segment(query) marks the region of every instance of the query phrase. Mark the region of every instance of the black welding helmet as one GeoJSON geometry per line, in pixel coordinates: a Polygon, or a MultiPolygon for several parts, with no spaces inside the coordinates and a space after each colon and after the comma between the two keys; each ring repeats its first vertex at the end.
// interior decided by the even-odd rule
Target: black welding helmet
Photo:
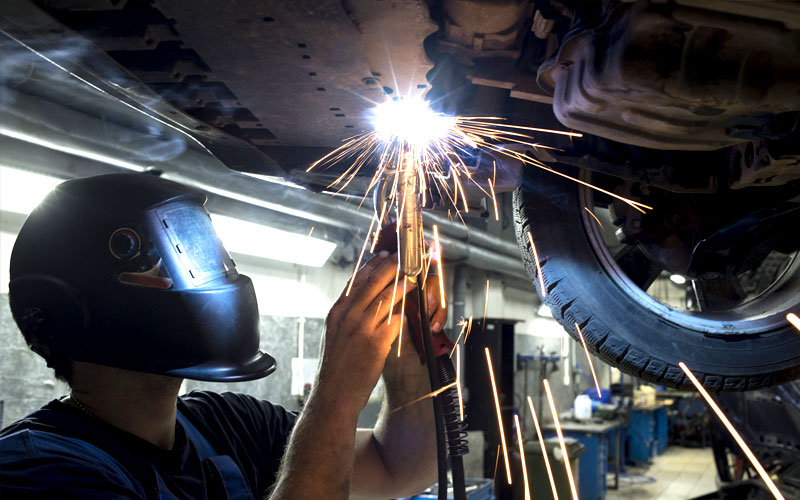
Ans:
{"type": "Polygon", "coordinates": [[[9,294],[12,311],[32,348],[47,359],[56,352],[62,358],[151,373],[209,381],[234,381],[255,379],[268,375],[277,367],[274,358],[259,349],[259,314],[252,280],[236,271],[235,265],[216,234],[204,206],[206,195],[176,183],[141,174],[114,174],[66,181],[53,190],[29,216],[19,233],[11,255],[9,294]]]}

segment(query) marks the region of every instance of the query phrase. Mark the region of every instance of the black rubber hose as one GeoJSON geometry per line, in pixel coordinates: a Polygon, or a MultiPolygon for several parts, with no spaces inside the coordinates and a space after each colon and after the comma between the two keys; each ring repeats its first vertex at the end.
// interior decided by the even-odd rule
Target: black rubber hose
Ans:
{"type": "MultiPolygon", "coordinates": [[[[439,395],[443,409],[445,428],[452,474],[454,500],[466,500],[466,490],[465,475],[462,456],[468,452],[464,423],[460,421],[458,403],[458,394],[456,388],[452,387],[439,395]]],[[[444,387],[454,382],[456,378],[455,368],[449,356],[444,355],[437,358],[441,383],[444,387]]]]}
{"type": "MultiPolygon", "coordinates": [[[[434,356],[426,293],[421,287],[422,279],[421,274],[418,278],[417,293],[422,332],[423,343],[431,390],[436,390],[441,387],[437,361],[434,356]]],[[[436,435],[436,439],[438,474],[438,500],[447,500],[447,456],[444,423],[444,416],[441,401],[438,397],[432,397],[432,401],[434,412],[434,423],[436,435]]]]}

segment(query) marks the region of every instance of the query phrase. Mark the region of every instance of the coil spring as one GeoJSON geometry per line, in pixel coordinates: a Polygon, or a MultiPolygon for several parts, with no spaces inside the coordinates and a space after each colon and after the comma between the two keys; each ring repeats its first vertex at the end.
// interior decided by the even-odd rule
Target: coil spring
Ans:
{"type": "MultiPolygon", "coordinates": [[[[458,404],[458,395],[456,387],[451,387],[440,395],[444,419],[445,430],[448,446],[448,452],[451,457],[458,456],[463,456],[469,452],[467,439],[466,424],[460,418],[458,404]]],[[[455,370],[451,360],[446,356],[439,359],[439,366],[440,382],[444,385],[452,383],[455,379],[455,370]]]]}

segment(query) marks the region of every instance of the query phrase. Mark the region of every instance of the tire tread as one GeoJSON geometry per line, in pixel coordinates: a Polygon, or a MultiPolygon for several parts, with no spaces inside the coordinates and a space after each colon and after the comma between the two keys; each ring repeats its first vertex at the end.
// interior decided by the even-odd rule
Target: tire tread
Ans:
{"type": "MultiPolygon", "coordinates": [[[[530,229],[529,212],[536,212],[526,206],[519,190],[515,195],[515,216],[517,238],[525,266],[537,292],[543,302],[550,307],[554,317],[574,339],[579,341],[574,322],[579,324],[589,350],[603,360],[627,373],[641,378],[648,382],[680,389],[694,390],[694,386],[679,366],[651,355],[632,345],[592,315],[577,293],[570,289],[569,282],[560,268],[561,264],[551,256],[540,260],[539,266],[546,294],[542,293],[533,256],[528,246],[526,234],[530,229]]],[[[693,372],[706,389],[712,392],[753,390],[795,379],[800,373],[800,367],[778,373],[740,377],[693,372]]]]}

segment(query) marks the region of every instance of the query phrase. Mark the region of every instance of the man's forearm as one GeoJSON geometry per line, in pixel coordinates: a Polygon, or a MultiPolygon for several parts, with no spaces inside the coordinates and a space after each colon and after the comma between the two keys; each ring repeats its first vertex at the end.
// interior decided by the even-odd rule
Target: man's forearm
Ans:
{"type": "Polygon", "coordinates": [[[276,486],[269,498],[273,500],[294,499],[346,499],[349,495],[354,456],[355,440],[358,412],[340,405],[328,394],[314,391],[295,426],[285,452],[276,486]]]}
{"type": "Polygon", "coordinates": [[[395,373],[384,373],[385,397],[380,416],[373,432],[376,446],[389,473],[396,483],[411,486],[411,490],[418,490],[432,484],[436,479],[435,429],[433,423],[433,411],[431,401],[426,399],[396,411],[392,411],[431,391],[425,366],[420,365],[412,348],[408,354],[414,359],[407,360],[404,367],[395,373]]]}

